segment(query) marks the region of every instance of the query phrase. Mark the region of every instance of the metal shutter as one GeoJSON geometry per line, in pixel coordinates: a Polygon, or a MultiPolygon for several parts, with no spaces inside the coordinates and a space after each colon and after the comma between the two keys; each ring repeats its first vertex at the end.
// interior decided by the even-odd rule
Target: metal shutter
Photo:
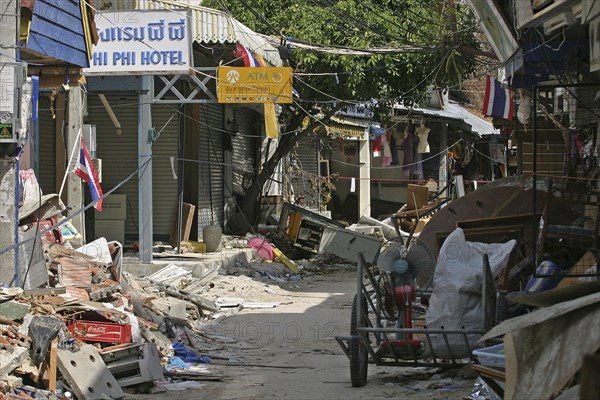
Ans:
{"type": "Polygon", "coordinates": [[[260,132],[257,121],[260,114],[248,108],[236,108],[235,117],[238,125],[239,133],[233,139],[233,153],[232,157],[233,167],[233,193],[244,196],[245,191],[252,182],[256,175],[256,166],[257,144],[259,141],[260,132]]]}
{"type": "MultiPolygon", "coordinates": [[[[102,104],[97,96],[89,96],[88,101],[89,123],[96,125],[97,143],[97,155],[102,161],[102,186],[105,193],[113,188],[138,168],[138,101],[138,96],[116,97],[106,96],[121,125],[121,134],[117,134],[114,126],[102,104]]],[[[176,214],[177,204],[177,180],[173,179],[169,157],[177,157],[178,125],[177,105],[152,105],[152,125],[160,135],[153,145],[153,239],[158,240],[168,240],[176,214]]],[[[139,235],[137,224],[138,220],[138,188],[136,175],[113,193],[127,195],[127,209],[125,227],[125,235],[136,239],[139,235]]]]}
{"type": "Polygon", "coordinates": [[[224,109],[222,105],[214,104],[201,104],[199,114],[199,153],[198,174],[199,178],[198,193],[198,237],[202,238],[203,229],[206,225],[215,224],[223,227],[224,215],[224,153],[223,146],[224,124],[224,109]]]}
{"type": "Polygon", "coordinates": [[[39,103],[39,161],[39,167],[37,177],[38,182],[43,194],[57,193],[55,186],[55,121],[52,117],[50,98],[47,96],[40,96],[39,103]]]}
{"type": "MultiPolygon", "coordinates": [[[[177,104],[154,104],[152,108],[152,125],[160,135],[152,147],[153,157],[153,235],[155,240],[168,240],[174,223],[177,217],[178,186],[177,179],[173,179],[170,157],[177,158],[178,152],[179,113],[177,104]]],[[[182,176],[177,170],[177,162],[175,162],[175,171],[178,177],[182,176]]]]}
{"type": "MultiPolygon", "coordinates": [[[[138,96],[119,97],[107,95],[108,100],[121,125],[121,134],[117,134],[116,129],[100,100],[98,96],[90,95],[88,99],[88,123],[96,126],[97,158],[102,159],[102,188],[105,193],[113,188],[138,168],[137,150],[138,146],[138,96]]],[[[138,183],[137,174],[134,177],[117,189],[114,194],[126,194],[127,205],[125,225],[125,236],[138,239],[138,183]]]]}
{"type": "Polygon", "coordinates": [[[295,198],[304,197],[306,206],[315,207],[320,207],[319,191],[314,189],[311,184],[311,178],[320,175],[319,170],[319,139],[314,135],[308,135],[298,141],[297,147],[292,152],[290,162],[295,164],[297,168],[294,168],[295,173],[288,176],[294,191],[295,198]]]}

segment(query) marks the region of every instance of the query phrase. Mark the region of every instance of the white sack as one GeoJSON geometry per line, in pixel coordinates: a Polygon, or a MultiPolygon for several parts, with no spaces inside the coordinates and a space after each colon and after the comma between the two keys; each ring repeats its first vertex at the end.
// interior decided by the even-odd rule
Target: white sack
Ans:
{"type": "MultiPolygon", "coordinates": [[[[426,316],[426,325],[428,329],[484,329],[482,307],[483,255],[488,254],[491,272],[494,277],[498,276],[507,263],[510,254],[516,243],[514,239],[502,244],[498,243],[491,244],[466,241],[462,228],[457,228],[445,239],[439,254],[433,281],[433,290],[426,316]]],[[[440,358],[451,358],[451,353],[455,359],[469,357],[471,353],[466,345],[463,335],[447,335],[452,352],[450,352],[441,334],[431,335],[433,353],[440,358]]],[[[468,335],[469,346],[472,350],[477,347],[477,341],[481,335],[468,335]]]]}

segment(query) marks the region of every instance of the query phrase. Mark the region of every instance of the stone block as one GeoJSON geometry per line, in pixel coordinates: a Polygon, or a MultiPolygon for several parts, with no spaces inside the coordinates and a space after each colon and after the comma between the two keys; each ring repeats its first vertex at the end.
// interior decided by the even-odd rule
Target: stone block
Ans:
{"type": "Polygon", "coordinates": [[[6,348],[0,349],[0,378],[6,377],[9,374],[15,369],[23,364],[26,359],[28,355],[28,349],[18,346],[3,346],[6,348]]]}
{"type": "Polygon", "coordinates": [[[14,321],[16,320],[20,320],[30,311],[31,305],[27,303],[22,303],[12,300],[0,304],[0,316],[6,319],[14,321]]]}
{"type": "Polygon", "coordinates": [[[108,395],[110,398],[117,399],[123,398],[125,394],[117,381],[110,372],[102,358],[94,346],[90,345],[82,345],[77,352],[58,348],[58,367],[65,380],[66,380],[79,400],[87,400],[106,399],[108,395]]]}
{"type": "Polygon", "coordinates": [[[177,299],[173,297],[167,297],[163,298],[158,298],[151,300],[152,305],[158,310],[159,310],[166,316],[182,319],[187,319],[187,315],[186,310],[187,306],[187,302],[182,300],[177,299]]]}

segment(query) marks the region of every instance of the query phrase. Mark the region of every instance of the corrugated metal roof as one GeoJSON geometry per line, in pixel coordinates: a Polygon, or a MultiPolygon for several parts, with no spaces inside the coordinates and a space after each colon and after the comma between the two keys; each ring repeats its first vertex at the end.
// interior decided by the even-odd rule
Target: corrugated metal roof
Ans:
{"type": "Polygon", "coordinates": [[[400,105],[396,105],[395,108],[409,111],[418,115],[439,117],[461,121],[462,121],[471,126],[471,132],[480,136],[483,135],[498,133],[491,123],[469,111],[455,102],[450,101],[446,110],[425,108],[408,108],[400,105]]]}
{"type": "Polygon", "coordinates": [[[480,135],[485,135],[499,133],[494,127],[493,124],[478,116],[472,113],[457,103],[449,102],[448,108],[448,112],[456,115],[463,119],[467,124],[471,125],[471,131],[476,133],[480,135]]]}
{"type": "MultiPolygon", "coordinates": [[[[200,6],[190,1],[164,0],[136,0],[135,9],[172,10],[175,12],[178,10],[191,10],[192,36],[196,42],[209,44],[213,43],[235,43],[238,41],[251,50],[261,55],[270,64],[274,66],[281,66],[282,62],[277,49],[266,40],[254,32],[249,28],[226,13],[221,11],[200,6]]],[[[122,3],[117,3],[118,8],[122,3]]],[[[124,8],[128,3],[123,3],[124,8]]]]}
{"type": "Polygon", "coordinates": [[[353,137],[362,138],[368,130],[371,121],[337,116],[333,116],[326,126],[326,131],[329,136],[334,137],[353,137]]]}

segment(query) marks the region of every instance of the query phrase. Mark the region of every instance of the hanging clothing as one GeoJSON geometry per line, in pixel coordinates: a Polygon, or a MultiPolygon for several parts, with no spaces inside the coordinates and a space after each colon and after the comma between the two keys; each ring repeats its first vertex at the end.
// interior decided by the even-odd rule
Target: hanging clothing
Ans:
{"type": "Polygon", "coordinates": [[[385,134],[381,136],[381,141],[383,152],[383,156],[381,162],[381,166],[384,167],[391,165],[392,160],[391,153],[391,149],[388,141],[387,134],[385,134]]]}
{"type": "Polygon", "coordinates": [[[377,136],[374,143],[373,152],[373,157],[380,157],[381,155],[381,148],[382,136],[377,136]]]}
{"type": "Polygon", "coordinates": [[[403,173],[405,177],[410,177],[411,172],[411,168],[410,164],[412,164],[412,137],[407,128],[404,132],[403,147],[403,173]]]}
{"type": "Polygon", "coordinates": [[[414,179],[422,179],[423,177],[422,153],[418,153],[418,146],[420,141],[416,133],[413,137],[413,148],[417,149],[417,151],[414,155],[412,170],[413,175],[414,179]]]}
{"type": "Polygon", "coordinates": [[[392,133],[389,141],[390,143],[392,161],[391,162],[392,165],[399,165],[399,159],[398,148],[395,136],[392,133]]]}
{"type": "Polygon", "coordinates": [[[415,159],[415,170],[414,168],[415,179],[420,180],[424,178],[423,165],[422,155],[421,153],[417,153],[415,159]]]}

